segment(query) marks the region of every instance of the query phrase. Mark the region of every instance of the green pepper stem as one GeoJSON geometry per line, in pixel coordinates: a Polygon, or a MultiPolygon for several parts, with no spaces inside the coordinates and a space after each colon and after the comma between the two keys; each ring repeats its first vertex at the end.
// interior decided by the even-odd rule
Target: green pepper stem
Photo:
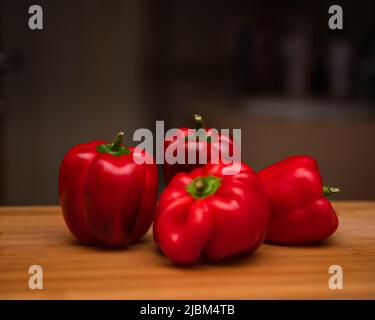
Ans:
{"type": "Polygon", "coordinates": [[[221,185],[221,178],[213,176],[199,176],[201,177],[196,177],[193,181],[186,186],[186,191],[195,199],[203,199],[211,195],[215,194],[221,185]]]}
{"type": "Polygon", "coordinates": [[[119,132],[116,136],[112,144],[111,145],[110,149],[113,151],[118,148],[121,144],[123,140],[124,136],[124,132],[119,132]]]}
{"type": "Polygon", "coordinates": [[[202,116],[198,114],[195,114],[194,117],[194,121],[196,125],[196,129],[203,129],[205,128],[205,124],[202,116]]]}
{"type": "Polygon", "coordinates": [[[325,197],[333,194],[336,193],[340,192],[340,189],[337,187],[333,187],[323,186],[323,194],[325,197]]]}
{"type": "Polygon", "coordinates": [[[201,178],[197,178],[194,182],[194,186],[198,194],[201,194],[205,188],[206,186],[205,180],[200,177],[201,178]]]}

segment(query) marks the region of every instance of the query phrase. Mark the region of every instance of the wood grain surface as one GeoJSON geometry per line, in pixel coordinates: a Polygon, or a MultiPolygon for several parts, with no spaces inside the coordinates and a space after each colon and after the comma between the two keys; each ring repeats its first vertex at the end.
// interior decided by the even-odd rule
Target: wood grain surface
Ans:
{"type": "Polygon", "coordinates": [[[375,299],[375,202],[336,202],[334,205],[339,215],[340,225],[336,234],[326,241],[315,245],[304,247],[284,247],[265,244],[250,257],[232,260],[216,265],[204,263],[189,268],[177,267],[161,254],[153,242],[150,233],[139,243],[122,250],[110,250],[100,247],[90,247],[82,246],[73,239],[65,226],[59,207],[0,207],[0,299],[217,299],[371,299],[375,299]],[[30,265],[41,265],[44,272],[44,290],[29,290],[28,283],[30,265]],[[344,272],[344,286],[342,290],[331,290],[328,285],[329,274],[327,269],[332,265],[340,265],[344,272]]]}

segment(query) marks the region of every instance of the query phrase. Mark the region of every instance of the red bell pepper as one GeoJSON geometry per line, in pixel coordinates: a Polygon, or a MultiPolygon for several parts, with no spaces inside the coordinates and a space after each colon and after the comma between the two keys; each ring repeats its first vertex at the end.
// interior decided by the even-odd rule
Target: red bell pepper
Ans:
{"type": "Polygon", "coordinates": [[[338,226],[338,218],[330,202],[324,197],[328,195],[339,191],[338,188],[323,187],[322,179],[317,162],[313,158],[306,156],[293,156],[260,170],[259,175],[264,184],[270,208],[270,220],[267,231],[266,240],[275,244],[296,245],[301,245],[322,240],[328,237],[334,233],[338,226]]]}
{"type": "Polygon", "coordinates": [[[144,152],[132,147],[128,148],[120,144],[124,133],[119,133],[112,144],[102,141],[95,141],[75,146],[65,155],[61,165],[59,179],[59,191],[61,205],[65,221],[69,229],[78,240],[85,244],[103,244],[111,246],[124,246],[141,238],[147,231],[151,225],[154,215],[156,206],[158,181],[156,163],[138,165],[135,161],[136,157],[149,157],[144,152]]]}
{"type": "MultiPolygon", "coordinates": [[[[196,168],[203,166],[211,161],[211,149],[218,150],[219,156],[219,163],[221,159],[221,151],[225,146],[229,149],[222,153],[229,156],[233,155],[233,150],[235,146],[233,139],[230,135],[221,134],[219,133],[216,137],[212,128],[206,128],[204,121],[201,115],[194,115],[194,119],[196,126],[195,130],[203,129],[205,133],[204,141],[197,141],[198,135],[191,135],[188,130],[192,130],[186,127],[180,128],[182,135],[186,138],[181,142],[184,144],[185,154],[185,164],[169,164],[164,160],[163,166],[164,180],[167,185],[176,173],[180,172],[189,172],[196,168]],[[196,152],[196,164],[188,164],[188,160],[189,148],[191,152],[196,152]],[[203,152],[203,150],[207,150],[207,163],[199,163],[199,152],[203,152]]],[[[176,137],[170,138],[168,136],[164,142],[164,150],[167,150],[168,147],[178,139],[176,137]]]]}
{"type": "Polygon", "coordinates": [[[195,169],[190,173],[178,173],[162,193],[158,204],[156,217],[153,226],[155,242],[159,245],[163,253],[177,264],[192,264],[198,261],[201,256],[213,261],[219,260],[227,257],[252,252],[257,249],[264,240],[268,218],[268,205],[261,181],[251,168],[241,162],[241,168],[239,173],[235,175],[225,175],[226,165],[220,164],[208,164],[204,167],[195,169]]]}

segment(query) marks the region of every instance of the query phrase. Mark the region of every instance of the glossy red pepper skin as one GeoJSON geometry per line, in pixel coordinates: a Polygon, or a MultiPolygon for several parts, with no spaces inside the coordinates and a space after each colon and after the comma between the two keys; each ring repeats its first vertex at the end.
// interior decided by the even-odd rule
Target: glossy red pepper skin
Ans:
{"type": "Polygon", "coordinates": [[[265,187],[270,208],[270,220],[267,232],[266,240],[275,244],[294,245],[301,245],[319,241],[325,239],[334,233],[338,226],[338,219],[336,213],[328,199],[323,196],[323,184],[317,161],[309,156],[292,156],[265,168],[258,173],[265,187]]]}
{"type": "MultiPolygon", "coordinates": [[[[189,144],[192,139],[188,139],[191,128],[184,127],[179,129],[186,140],[182,142],[185,150],[185,164],[169,164],[165,160],[162,166],[163,170],[165,184],[167,185],[176,174],[180,172],[189,172],[196,168],[203,167],[206,163],[199,163],[199,152],[203,150],[207,150],[207,163],[210,163],[211,159],[211,149],[218,150],[219,158],[219,163],[222,158],[221,155],[221,149],[226,148],[223,154],[231,156],[233,155],[233,150],[237,147],[231,135],[219,134],[215,138],[215,133],[212,128],[205,128],[203,123],[201,123],[202,128],[205,132],[208,139],[212,138],[212,140],[198,141],[189,144]],[[196,154],[197,164],[188,164],[188,156],[189,152],[195,152],[196,154]]],[[[167,138],[164,142],[164,151],[178,138],[171,140],[167,138]]],[[[199,115],[195,115],[195,117],[200,117],[199,115]]]]}
{"type": "Polygon", "coordinates": [[[94,141],[88,143],[76,145],[65,156],[60,167],[59,184],[60,201],[65,221],[72,234],[81,242],[88,245],[101,244],[112,246],[124,246],[141,238],[147,231],[151,225],[155,213],[158,181],[155,161],[151,164],[136,164],[133,157],[144,155],[144,151],[140,151],[133,148],[127,148],[130,153],[125,155],[117,156],[111,154],[99,152],[96,147],[107,143],[103,141],[94,141]]]}
{"type": "Polygon", "coordinates": [[[159,246],[164,254],[177,264],[194,264],[203,256],[212,261],[220,260],[231,256],[254,252],[264,240],[269,212],[264,190],[259,178],[250,167],[242,163],[240,172],[235,175],[224,175],[226,165],[220,164],[209,164],[201,168],[194,169],[191,173],[178,173],[163,192],[158,203],[157,212],[153,227],[155,241],[159,246]],[[188,191],[191,186],[196,184],[202,177],[220,181],[218,189],[211,194],[203,198],[196,198],[188,191]]]}

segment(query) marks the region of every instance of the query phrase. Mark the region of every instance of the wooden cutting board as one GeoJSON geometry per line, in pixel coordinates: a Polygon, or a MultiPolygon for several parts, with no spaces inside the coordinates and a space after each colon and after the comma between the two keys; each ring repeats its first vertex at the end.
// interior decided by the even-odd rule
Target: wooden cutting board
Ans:
{"type": "Polygon", "coordinates": [[[7,299],[202,299],[335,299],[375,299],[375,202],[353,202],[334,202],[340,221],[339,229],[330,239],[320,244],[304,247],[284,247],[265,244],[251,256],[222,263],[218,265],[200,264],[190,268],[177,267],[161,254],[154,243],[150,233],[139,243],[122,250],[110,250],[100,247],[85,247],[76,242],[65,227],[60,208],[51,206],[29,207],[0,207],[0,299],[7,299]],[[328,285],[329,275],[328,270],[331,265],[340,265],[343,269],[343,289],[331,290],[328,285]],[[27,273],[31,265],[40,265],[43,269],[43,290],[30,290],[28,284],[31,274],[27,273]]]}

